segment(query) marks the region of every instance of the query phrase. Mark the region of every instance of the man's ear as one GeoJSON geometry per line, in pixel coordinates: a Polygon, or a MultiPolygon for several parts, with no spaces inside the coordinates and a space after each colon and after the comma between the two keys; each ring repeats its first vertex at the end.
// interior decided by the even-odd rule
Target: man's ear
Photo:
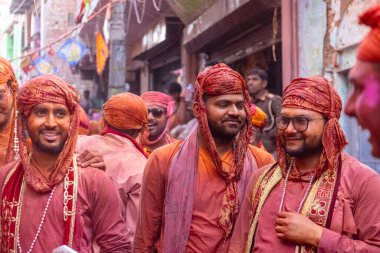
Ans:
{"type": "Polygon", "coordinates": [[[266,88],[268,84],[268,81],[267,80],[263,80],[263,88],[266,88]]]}
{"type": "Polygon", "coordinates": [[[201,115],[201,107],[199,103],[198,102],[194,102],[192,106],[193,113],[196,119],[197,118],[201,115]]]}

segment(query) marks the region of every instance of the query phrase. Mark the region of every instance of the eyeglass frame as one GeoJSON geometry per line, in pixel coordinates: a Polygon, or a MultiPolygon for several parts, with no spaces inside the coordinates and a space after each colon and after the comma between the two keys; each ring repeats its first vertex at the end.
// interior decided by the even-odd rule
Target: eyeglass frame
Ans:
{"type": "Polygon", "coordinates": [[[309,118],[305,116],[299,116],[291,117],[280,115],[279,115],[275,117],[275,124],[278,130],[284,131],[285,130],[288,128],[290,122],[292,122],[292,125],[293,127],[296,131],[301,133],[307,131],[309,124],[310,121],[325,120],[325,118],[309,118]],[[304,130],[301,130],[297,129],[296,124],[294,124],[294,119],[306,119],[306,126],[304,130]],[[284,118],[288,119],[288,121],[285,128],[280,128],[279,129],[277,120],[280,118],[284,118]]]}

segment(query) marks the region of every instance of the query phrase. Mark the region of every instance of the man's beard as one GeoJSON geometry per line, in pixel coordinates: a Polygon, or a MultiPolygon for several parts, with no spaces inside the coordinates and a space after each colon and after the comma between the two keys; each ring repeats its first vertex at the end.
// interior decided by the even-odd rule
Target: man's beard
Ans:
{"type": "Polygon", "coordinates": [[[320,153],[323,151],[323,145],[320,139],[319,141],[308,144],[305,141],[303,144],[300,148],[293,150],[288,150],[286,147],[286,142],[281,144],[287,154],[294,157],[308,157],[308,156],[320,153]]]}
{"type": "Polygon", "coordinates": [[[244,125],[242,125],[238,131],[225,131],[224,129],[217,126],[211,121],[208,118],[208,123],[210,131],[213,137],[218,139],[227,140],[233,140],[240,132],[244,125]]]}
{"type": "Polygon", "coordinates": [[[56,154],[61,152],[63,150],[65,143],[65,141],[60,143],[57,145],[53,147],[49,147],[45,145],[38,141],[33,141],[33,139],[32,138],[32,143],[36,146],[42,151],[46,153],[52,154],[56,154]]]}

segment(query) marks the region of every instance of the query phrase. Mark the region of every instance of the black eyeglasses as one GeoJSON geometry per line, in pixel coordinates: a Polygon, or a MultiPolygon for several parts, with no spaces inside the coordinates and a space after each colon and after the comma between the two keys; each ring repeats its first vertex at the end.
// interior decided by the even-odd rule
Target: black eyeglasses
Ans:
{"type": "Polygon", "coordinates": [[[301,116],[291,117],[283,116],[279,115],[281,116],[277,116],[275,120],[276,126],[279,130],[285,130],[288,126],[290,121],[291,121],[294,128],[299,132],[304,132],[307,130],[309,123],[309,121],[318,120],[323,120],[323,118],[313,119],[301,116]]]}
{"type": "Polygon", "coordinates": [[[163,117],[161,116],[164,114],[166,114],[166,110],[162,108],[149,108],[148,110],[148,114],[152,113],[152,115],[157,118],[163,117]]]}

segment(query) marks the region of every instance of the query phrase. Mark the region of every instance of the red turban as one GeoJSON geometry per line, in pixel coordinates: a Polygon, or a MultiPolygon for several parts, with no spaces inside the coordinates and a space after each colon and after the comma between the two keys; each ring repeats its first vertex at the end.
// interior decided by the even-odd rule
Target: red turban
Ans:
{"type": "Polygon", "coordinates": [[[16,96],[18,88],[18,83],[12,67],[10,63],[4,58],[0,56],[0,84],[9,83],[12,92],[13,98],[12,104],[10,104],[10,100],[8,100],[6,105],[4,104],[7,108],[14,106],[10,120],[11,121],[10,125],[11,127],[9,128],[10,132],[3,133],[4,135],[9,136],[9,143],[0,143],[0,149],[7,149],[6,158],[5,156],[6,162],[10,162],[13,158],[17,159],[18,153],[18,141],[15,137],[14,129],[16,121],[16,107],[15,109],[16,101],[16,96]],[[14,154],[14,149],[16,150],[16,154],[14,154]]]}
{"type": "MultiPolygon", "coordinates": [[[[285,89],[283,95],[282,108],[297,108],[319,112],[328,120],[324,128],[322,139],[323,151],[319,166],[315,173],[318,178],[326,169],[335,169],[338,163],[338,158],[344,147],[347,143],[345,136],[338,121],[342,108],[342,103],[338,94],[329,81],[322,77],[314,76],[314,77],[294,79],[285,89]]],[[[278,162],[281,168],[286,169],[288,163],[284,149],[281,146],[279,140],[277,142],[278,162]]]]}
{"type": "Polygon", "coordinates": [[[129,92],[125,92],[112,96],[103,106],[104,118],[107,124],[113,127],[121,130],[140,129],[145,129],[146,127],[148,115],[146,107],[143,100],[138,96],[129,92]]]}
{"type": "Polygon", "coordinates": [[[32,188],[39,192],[51,191],[51,186],[61,182],[64,178],[72,162],[74,152],[78,133],[79,123],[78,98],[75,89],[65,81],[54,75],[43,75],[29,81],[21,88],[17,97],[17,107],[21,116],[18,119],[18,134],[20,142],[20,155],[22,164],[25,171],[25,180],[32,188]],[[48,179],[48,183],[41,175],[37,168],[30,164],[29,160],[29,156],[32,151],[27,149],[26,142],[26,137],[23,133],[26,131],[24,121],[30,114],[33,109],[36,105],[47,102],[65,105],[68,109],[72,116],[70,128],[66,142],[48,179]]]}
{"type": "Polygon", "coordinates": [[[357,57],[359,60],[372,62],[379,63],[380,61],[380,4],[379,4],[372,7],[363,13],[360,17],[360,23],[371,27],[371,31],[368,34],[359,45],[357,57]]]}
{"type": "MultiPolygon", "coordinates": [[[[166,111],[166,117],[168,118],[173,115],[175,108],[175,102],[172,98],[172,97],[163,93],[154,91],[150,91],[142,94],[141,97],[144,101],[144,102],[147,107],[153,106],[157,106],[165,109],[166,111]]],[[[145,146],[145,144],[150,145],[157,143],[166,135],[169,129],[170,121],[171,120],[167,119],[166,127],[159,137],[152,141],[151,141],[147,138],[144,139],[146,140],[141,139],[141,141],[145,146]]]]}
{"type": "Polygon", "coordinates": [[[226,65],[222,63],[208,68],[198,74],[195,84],[194,101],[200,105],[200,111],[195,115],[198,121],[201,134],[207,149],[210,154],[213,161],[220,174],[224,177],[227,183],[227,189],[223,199],[222,208],[219,214],[219,225],[224,229],[227,236],[230,234],[234,220],[238,212],[238,202],[237,187],[236,183],[240,178],[244,164],[247,149],[252,133],[250,105],[250,97],[243,77],[237,72],[233,70],[226,65]],[[222,162],[217,151],[215,143],[209,128],[205,106],[203,99],[203,95],[213,96],[226,95],[229,94],[241,94],[244,98],[244,109],[247,116],[246,121],[236,141],[234,152],[234,162],[230,170],[223,167],[222,162]],[[231,196],[236,197],[231,201],[231,196]]]}
{"type": "Polygon", "coordinates": [[[174,112],[175,108],[175,102],[172,98],[172,97],[161,92],[154,91],[150,91],[142,94],[141,97],[144,101],[144,102],[147,107],[153,106],[157,106],[166,109],[167,115],[167,117],[171,116],[174,112]]]}

